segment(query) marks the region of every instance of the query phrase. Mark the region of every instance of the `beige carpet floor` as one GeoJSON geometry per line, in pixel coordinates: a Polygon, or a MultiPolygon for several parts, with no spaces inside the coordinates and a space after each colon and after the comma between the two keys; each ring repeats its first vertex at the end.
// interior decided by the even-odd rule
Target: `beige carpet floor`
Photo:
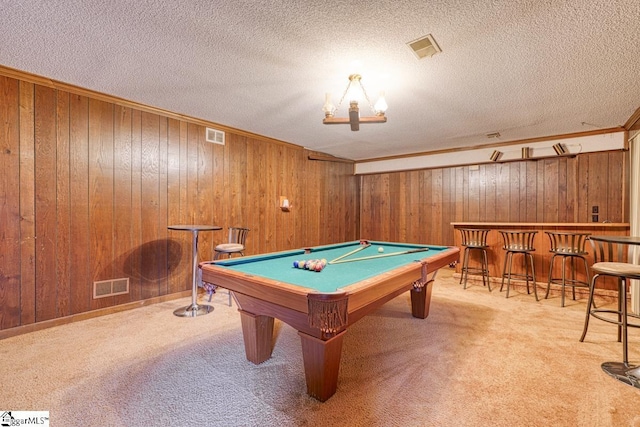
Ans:
{"type": "MultiPolygon", "coordinates": [[[[508,299],[495,288],[492,293],[476,282],[465,291],[448,270],[436,280],[430,317],[424,321],[410,317],[409,293],[401,295],[348,330],[345,340],[337,393],[324,404],[307,397],[298,334],[287,325],[276,321],[277,337],[272,359],[258,366],[245,361],[239,315],[235,307],[228,307],[226,292],[214,297],[215,312],[192,320],[173,316],[172,311],[190,301],[181,299],[0,340],[0,410],[50,410],[51,426],[629,426],[640,427],[640,390],[615,381],[600,369],[601,362],[621,360],[621,344],[616,342],[615,326],[593,319],[585,342],[580,344],[586,301],[568,299],[567,307],[561,309],[559,295],[539,302],[519,289],[508,299]]],[[[630,361],[640,363],[640,330],[630,330],[630,361]]]]}

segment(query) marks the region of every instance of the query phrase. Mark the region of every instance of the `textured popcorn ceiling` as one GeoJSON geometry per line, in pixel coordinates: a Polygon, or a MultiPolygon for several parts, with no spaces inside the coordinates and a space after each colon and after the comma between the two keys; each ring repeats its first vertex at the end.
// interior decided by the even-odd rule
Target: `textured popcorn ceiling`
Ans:
{"type": "Polygon", "coordinates": [[[640,105],[640,0],[581,0],[467,1],[463,0],[303,1],[122,0],[0,1],[0,64],[105,93],[290,142],[341,157],[361,159],[569,133],[623,125],[640,105]],[[362,124],[359,132],[351,132],[348,125],[322,125],[324,92],[331,92],[336,105],[352,71],[359,71],[372,99],[384,89],[389,106],[387,124],[362,124]],[[405,44],[431,33],[444,52],[419,61],[405,44]],[[487,139],[486,133],[500,132],[500,139],[487,139]]]}

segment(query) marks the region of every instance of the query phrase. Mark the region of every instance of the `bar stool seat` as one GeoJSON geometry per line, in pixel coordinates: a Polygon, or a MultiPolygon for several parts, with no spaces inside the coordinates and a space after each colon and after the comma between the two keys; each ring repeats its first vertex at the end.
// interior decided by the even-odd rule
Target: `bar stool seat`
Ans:
{"type": "Polygon", "coordinates": [[[502,276],[502,280],[500,290],[502,292],[505,280],[507,278],[507,290],[506,297],[509,298],[509,291],[512,278],[524,279],[526,283],[527,294],[530,294],[529,281],[533,281],[533,288],[536,301],[539,301],[536,282],[535,273],[534,261],[532,253],[535,249],[533,241],[538,231],[499,231],[504,239],[503,249],[506,253],[502,276]],[[522,254],[525,267],[525,274],[513,273],[513,254],[522,254]],[[529,273],[529,265],[531,269],[531,273],[529,273]]]}
{"type": "Polygon", "coordinates": [[[591,234],[587,233],[555,232],[546,231],[545,233],[549,236],[550,242],[550,251],[553,255],[550,262],[547,287],[545,299],[549,296],[551,284],[561,285],[561,306],[565,307],[565,288],[567,285],[572,287],[572,297],[574,301],[576,297],[575,287],[580,287],[589,288],[590,279],[589,270],[586,258],[588,254],[585,248],[587,239],[591,234]],[[582,260],[586,277],[586,281],[581,281],[576,279],[576,270],[575,261],[579,259],[582,260]],[[557,278],[553,277],[554,262],[557,256],[562,258],[562,270],[561,277],[557,278]],[[569,268],[570,270],[571,278],[566,278],[566,262],[568,258],[570,262],[569,268]]]}
{"type": "MultiPolygon", "coordinates": [[[[582,336],[580,340],[582,342],[586,336],[590,316],[606,322],[618,325],[618,342],[620,342],[623,331],[624,323],[624,318],[631,317],[640,318],[640,316],[633,313],[626,313],[627,297],[627,280],[640,280],[640,265],[631,264],[622,262],[600,262],[592,265],[592,271],[595,273],[593,277],[589,298],[589,306],[582,336]],[[618,277],[618,310],[612,309],[590,307],[593,305],[595,282],[598,277],[605,276],[618,277]],[[605,313],[615,314],[618,319],[613,319],[605,313]]],[[[627,326],[632,327],[640,327],[640,325],[632,324],[627,322],[627,326]]]]}
{"type": "Polygon", "coordinates": [[[491,292],[489,277],[489,271],[487,257],[487,236],[490,230],[488,229],[479,229],[461,228],[460,230],[462,241],[461,245],[464,246],[463,257],[463,262],[461,270],[460,284],[464,283],[463,289],[466,289],[468,277],[469,273],[482,275],[483,285],[488,287],[491,292]],[[480,252],[480,267],[469,267],[469,261],[470,255],[473,251],[480,252]]]}
{"type": "Polygon", "coordinates": [[[593,265],[592,269],[599,272],[599,274],[614,276],[620,276],[621,278],[634,279],[640,279],[640,266],[638,265],[620,262],[601,262],[593,265]]]}
{"type": "Polygon", "coordinates": [[[218,244],[214,249],[215,254],[214,256],[214,260],[218,260],[221,256],[226,255],[230,258],[232,254],[239,254],[240,256],[244,256],[245,244],[248,232],[251,231],[247,228],[241,227],[229,227],[228,242],[218,244]]]}

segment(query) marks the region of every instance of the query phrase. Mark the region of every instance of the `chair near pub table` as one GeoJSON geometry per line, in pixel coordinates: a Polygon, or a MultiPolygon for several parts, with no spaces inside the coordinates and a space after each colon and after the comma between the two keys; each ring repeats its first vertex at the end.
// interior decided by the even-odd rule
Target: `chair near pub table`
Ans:
{"type": "Polygon", "coordinates": [[[236,227],[229,227],[228,242],[217,245],[214,250],[215,252],[214,261],[226,254],[230,258],[234,254],[239,254],[240,256],[244,256],[245,244],[247,235],[250,230],[248,228],[236,227]]]}
{"type": "Polygon", "coordinates": [[[500,290],[501,293],[506,279],[507,279],[507,292],[506,297],[509,298],[509,291],[512,278],[522,279],[526,281],[526,285],[527,293],[530,294],[529,281],[533,281],[533,288],[536,301],[539,301],[535,274],[534,261],[532,253],[535,249],[533,242],[537,231],[499,231],[504,239],[503,249],[506,253],[502,276],[502,280],[500,290]],[[522,254],[525,267],[525,273],[523,274],[512,272],[514,254],[522,254]],[[531,269],[529,272],[529,265],[531,269]]]}
{"type": "MultiPolygon", "coordinates": [[[[229,259],[234,253],[244,257],[245,246],[247,235],[250,229],[241,227],[229,227],[228,232],[228,242],[219,244],[214,249],[215,254],[213,260],[217,260],[226,254],[229,259]]],[[[215,291],[215,286],[208,285],[205,289],[209,294],[209,300],[211,300],[212,295],[215,291]]],[[[228,291],[229,297],[228,305],[232,306],[232,298],[231,291],[228,291]]]]}
{"type": "Polygon", "coordinates": [[[547,288],[545,298],[546,300],[549,295],[551,284],[561,285],[561,306],[565,307],[565,286],[572,286],[572,297],[574,301],[576,297],[575,287],[580,287],[589,288],[590,279],[589,270],[586,258],[588,254],[585,248],[589,233],[555,232],[546,231],[545,233],[549,236],[550,242],[550,251],[553,255],[550,261],[547,288]],[[576,268],[575,261],[581,260],[584,267],[586,281],[581,281],[576,279],[576,268]],[[562,258],[562,264],[561,277],[557,278],[553,278],[554,262],[557,256],[562,258]],[[569,260],[569,270],[571,278],[566,277],[567,271],[565,267],[567,257],[569,260]]]}
{"type": "Polygon", "coordinates": [[[488,229],[479,229],[459,228],[462,240],[461,245],[464,246],[463,259],[461,270],[460,284],[464,283],[463,289],[466,289],[468,276],[469,272],[482,275],[483,286],[488,286],[489,291],[491,291],[489,276],[489,271],[487,257],[487,236],[490,230],[488,229]],[[469,267],[469,260],[470,254],[474,251],[480,253],[480,266],[473,267],[469,267]]]}
{"type": "Polygon", "coordinates": [[[639,328],[640,324],[628,322],[627,318],[632,317],[640,320],[640,315],[627,312],[627,300],[628,280],[640,280],[640,266],[629,262],[629,245],[624,243],[599,240],[593,235],[589,240],[592,246],[595,263],[591,267],[594,274],[591,280],[589,294],[589,298],[583,332],[579,341],[583,342],[586,336],[590,317],[592,316],[600,320],[617,325],[617,341],[623,343],[624,363],[628,363],[627,340],[626,341],[627,327],[639,328]],[[596,308],[594,301],[594,294],[597,278],[608,276],[617,279],[618,289],[618,302],[617,309],[596,308]]]}

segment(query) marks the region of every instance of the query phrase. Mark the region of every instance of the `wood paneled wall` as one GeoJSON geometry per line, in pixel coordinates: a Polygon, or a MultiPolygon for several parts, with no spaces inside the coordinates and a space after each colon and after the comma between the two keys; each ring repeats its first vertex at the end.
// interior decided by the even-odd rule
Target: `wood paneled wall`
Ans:
{"type": "Polygon", "coordinates": [[[203,232],[200,236],[200,260],[212,259],[214,245],[226,240],[228,226],[249,226],[246,255],[357,239],[359,216],[359,190],[352,163],[307,160],[306,151],[298,146],[227,132],[225,146],[205,142],[205,128],[200,124],[105,100],[104,96],[94,97],[7,76],[0,76],[0,124],[0,330],[190,290],[191,233],[166,230],[170,224],[213,224],[225,227],[225,231],[203,232]],[[93,281],[130,277],[130,294],[92,299],[93,281]],[[279,196],[287,196],[293,205],[288,213],[278,208],[279,196]]]}
{"type": "Polygon", "coordinates": [[[591,222],[592,206],[598,206],[598,221],[628,222],[628,151],[611,151],[580,154],[575,157],[562,157],[458,167],[365,175],[361,176],[361,212],[360,233],[362,238],[449,245],[454,245],[454,232],[450,222],[525,222],[558,223],[591,222]]]}
{"type": "Polygon", "coordinates": [[[168,225],[184,223],[216,224],[226,228],[222,231],[205,232],[200,235],[200,260],[212,258],[214,245],[225,240],[227,227],[236,225],[250,227],[246,254],[252,254],[363,238],[454,245],[452,222],[473,221],[528,222],[590,222],[592,205],[599,206],[599,221],[627,222],[628,153],[619,151],[583,154],[573,157],[379,174],[354,177],[351,163],[309,160],[304,148],[238,132],[227,132],[225,146],[205,142],[202,122],[79,90],[67,90],[47,84],[47,79],[33,80],[0,75],[0,249],[0,331],[12,328],[182,292],[190,289],[191,233],[166,230],[168,225]],[[129,276],[130,294],[92,299],[92,282],[129,276]],[[290,213],[278,208],[279,196],[286,196],[291,202],[290,213]]]}

